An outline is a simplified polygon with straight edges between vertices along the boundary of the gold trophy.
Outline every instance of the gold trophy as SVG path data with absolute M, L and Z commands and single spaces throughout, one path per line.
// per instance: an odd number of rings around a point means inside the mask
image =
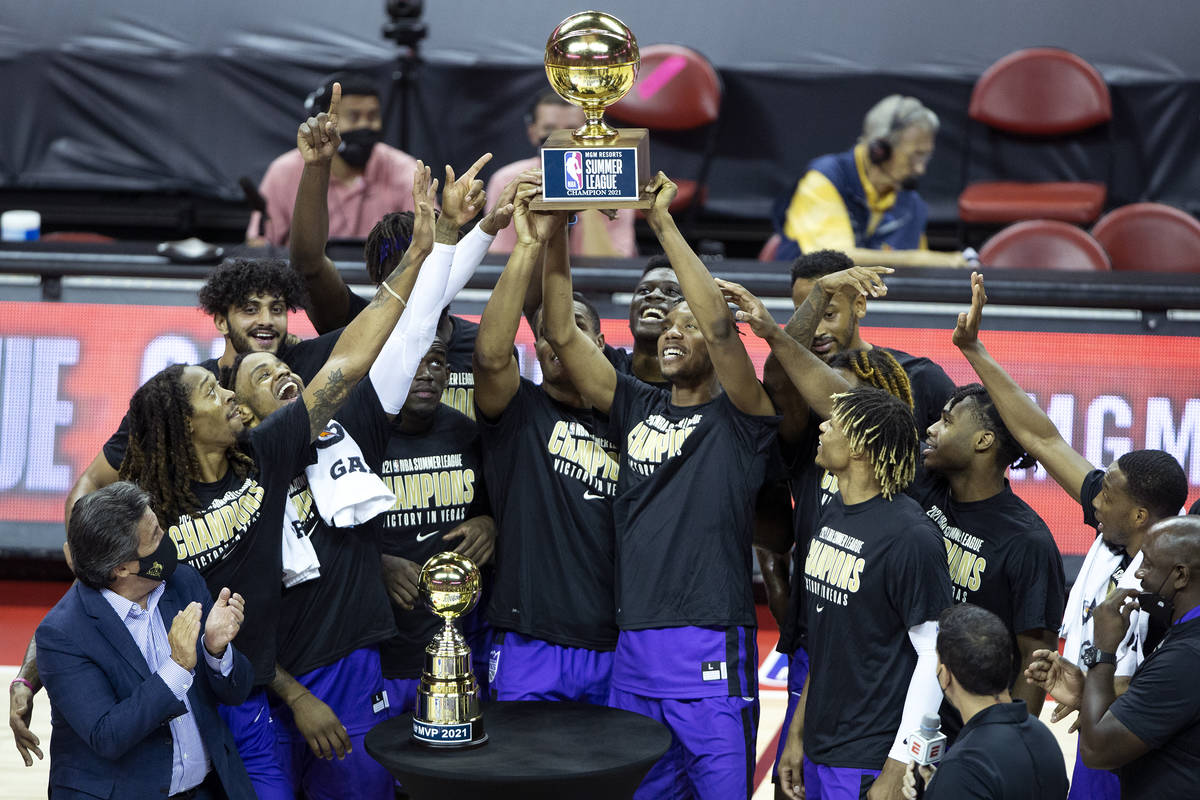
M 578 210 L 588 208 L 650 208 L 651 200 L 641 192 L 650 177 L 647 128 L 613 129 L 602 120 L 604 109 L 623 98 L 635 84 L 640 60 L 637 42 L 629 28 L 617 18 L 604 12 L 584 11 L 566 18 L 552 31 L 546 45 L 544 63 L 550 85 L 563 99 L 582 108 L 588 121 L 576 131 L 560 130 L 551 133 L 542 149 L 543 196 L 530 204 L 536 210 Z
M 444 620 L 444 627 L 425 649 L 424 668 L 418 690 L 416 710 L 413 715 L 412 739 L 422 745 L 439 748 L 464 748 L 480 745 L 487 741 L 480 710 L 477 682 L 471 670 L 471 652 L 453 620 L 469 612 L 478 602 L 481 592 L 480 570 L 469 558 L 455 552 L 443 552 L 432 557 L 424 564 L 419 577 L 420 595 L 425 605 Z

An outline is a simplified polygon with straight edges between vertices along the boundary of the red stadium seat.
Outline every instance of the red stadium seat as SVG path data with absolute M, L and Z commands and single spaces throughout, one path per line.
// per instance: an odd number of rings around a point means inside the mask
M 673 44 L 656 44 L 642 48 L 638 81 L 626 97 L 606 110 L 606 116 L 627 126 L 644 127 L 651 129 L 651 164 L 656 165 L 655 148 L 661 146 L 684 151 L 699 152 L 699 160 L 693 177 L 670 176 L 680 188 L 670 210 L 676 214 L 686 212 L 685 234 L 697 209 L 704 204 L 707 194 L 706 183 L 715 152 L 723 89 L 720 77 L 709 61 L 701 54 L 685 46 Z
M 1114 270 L 1136 270 L 1166 272 L 1200 272 L 1200 222 L 1190 215 L 1171 206 L 1155 203 L 1138 203 L 1124 206 L 1107 214 L 1097 222 L 1091 233 L 1109 254 Z
M 1112 106 L 1108 88 L 1096 69 L 1079 57 L 1067 51 L 1053 48 L 1030 48 L 1007 55 L 987 69 L 975 84 L 968 111 L 969 119 L 1013 136 L 1055 139 L 1085 132 L 1112 120 Z M 959 216 L 966 223 L 1000 224 L 1034 218 L 1054 219 L 1086 225 L 1100 215 L 1107 195 L 1104 182 L 1030 182 L 996 181 L 969 183 L 970 143 L 970 121 L 964 126 L 963 181 L 965 187 L 958 200 Z
M 70 231 L 66 232 L 56 232 L 47 234 L 41 237 L 42 242 L 76 243 L 81 244 L 111 244 L 117 242 L 113 237 L 93 232 L 79 232 Z
M 761 262 L 770 262 L 774 261 L 777 252 L 782 242 L 782 236 L 778 233 L 774 233 L 764 244 L 756 259 Z
M 989 239 L 980 251 L 980 260 L 983 266 L 1006 268 L 1040 268 L 1076 271 L 1110 271 L 1112 267 L 1104 248 L 1086 232 L 1070 224 L 1053 220 L 1029 220 L 1009 226 Z

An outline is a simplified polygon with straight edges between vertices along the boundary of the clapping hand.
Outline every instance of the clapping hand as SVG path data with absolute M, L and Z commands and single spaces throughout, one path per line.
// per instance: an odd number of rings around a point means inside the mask
M 217 599 L 210 610 L 205 624 L 204 645 L 209 654 L 218 659 L 223 655 L 227 646 L 236 636 L 244 620 L 244 599 L 239 593 L 233 593 L 226 587 L 221 590 Z
M 196 647 L 199 634 L 202 608 L 200 603 L 194 601 L 177 613 L 168 632 L 168 639 L 171 651 L 171 658 L 184 669 L 190 671 L 195 668 L 197 657 Z
M 305 164 L 327 164 L 337 152 L 341 141 L 338 129 L 339 114 L 338 110 L 341 98 L 341 84 L 333 83 L 329 108 L 327 112 L 321 112 L 300 124 L 297 134 L 297 145 Z

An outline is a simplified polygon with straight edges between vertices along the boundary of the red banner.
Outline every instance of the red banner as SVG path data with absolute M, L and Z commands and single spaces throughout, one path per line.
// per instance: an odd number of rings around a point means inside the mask
M 134 390 L 147 378 L 169 363 L 198 361 L 218 355 L 225 345 L 206 314 L 182 307 L 0 302 L 0 520 L 48 522 L 61 521 L 66 493 L 116 427 Z M 1133 335 L 990 331 L 984 337 L 991 352 L 1050 415 L 1068 442 L 1094 464 L 1106 464 L 1130 449 L 1162 448 L 1180 460 L 1194 489 L 1200 488 L 1200 393 L 1191 371 L 1200 360 L 1200 339 Z M 1066 554 L 1085 552 L 1095 534 L 1081 523 L 1081 509 L 1039 469 L 1012 475 L 1014 489 L 1042 514 Z M 866 340 L 933 358 L 960 384 L 975 378 L 945 330 L 893 328 L 863 329 Z M 610 345 L 630 347 L 631 337 L 625 320 L 605 319 L 602 328 Z M 523 323 L 518 339 L 522 363 L 532 379 L 538 378 L 531 333 Z M 760 368 L 768 350 L 746 331 L 746 343 Z M 307 337 L 314 332 L 304 315 L 292 315 L 291 332 Z

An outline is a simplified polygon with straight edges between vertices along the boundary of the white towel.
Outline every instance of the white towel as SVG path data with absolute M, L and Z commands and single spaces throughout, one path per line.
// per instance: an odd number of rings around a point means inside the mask
M 1114 574 L 1120 567 L 1122 556 L 1111 552 L 1101 536 L 1097 536 L 1087 555 L 1073 586 L 1067 602 L 1060 634 L 1065 640 L 1063 656 L 1086 672 L 1081 653 L 1094 644 L 1092 614 L 1095 607 L 1104 601 L 1114 589 L 1133 589 L 1141 591 L 1140 581 L 1135 575 L 1142 561 L 1141 552 L 1137 554 L 1119 577 L 1114 588 L 1112 584 Z M 1148 626 L 1148 615 L 1139 611 L 1133 613 L 1130 627 L 1117 652 L 1118 661 L 1116 675 L 1131 676 L 1144 657 L 1143 646 Z
M 283 585 L 288 588 L 320 576 L 320 562 L 306 531 L 307 527 L 301 519 L 297 496 L 306 493 L 311 496 L 311 503 L 326 524 L 335 527 L 349 527 L 368 521 L 394 505 L 396 499 L 380 478 L 367 467 L 359 446 L 336 420 L 331 420 L 316 441 L 317 461 L 306 468 L 304 479 L 295 481 L 285 507 L 282 536 Z
M 335 527 L 350 527 L 366 522 L 394 505 L 396 498 L 380 478 L 369 469 L 357 443 L 335 419 L 330 421 L 314 443 L 317 449 L 317 460 L 305 470 L 313 500 L 318 512 L 327 525 Z

